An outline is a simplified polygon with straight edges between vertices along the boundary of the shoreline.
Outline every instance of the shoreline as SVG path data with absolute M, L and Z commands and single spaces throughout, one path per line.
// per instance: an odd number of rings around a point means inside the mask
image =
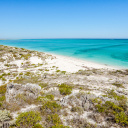
M 53 53 L 45 52 L 43 53 L 48 54 L 56 57 L 56 58 L 59 62 L 63 61 L 62 62 L 70 63 L 74 63 L 72 64 L 75 65 L 79 67 L 86 68 L 91 68 L 102 69 L 106 69 L 113 70 L 111 69 L 115 70 L 119 70 L 117 69 L 122 70 L 127 68 L 124 68 L 116 66 L 111 66 L 104 64 L 97 63 L 82 59 L 73 57 L 66 56 L 62 55 L 55 54 Z
M 39 51 L 37 50 L 26 48 L 23 49 L 34 51 L 41 52 L 42 52 L 46 54 L 48 54 L 54 56 L 58 59 L 63 59 L 63 60 L 68 62 L 69 64 L 69 60 L 71 63 L 71 60 L 74 64 L 76 62 L 78 66 L 84 67 L 83 66 L 90 68 L 92 68 L 103 69 L 101 68 L 108 69 L 112 69 L 119 70 L 117 69 L 122 70 L 127 69 L 127 68 L 119 66 L 109 65 L 100 63 L 94 62 L 84 59 L 72 57 L 68 56 L 62 55 L 57 54 L 44 51 L 40 51 L 39 49 Z M 6 46 L 13 47 L 22 48 L 20 47 L 7 45 L 3 45 Z

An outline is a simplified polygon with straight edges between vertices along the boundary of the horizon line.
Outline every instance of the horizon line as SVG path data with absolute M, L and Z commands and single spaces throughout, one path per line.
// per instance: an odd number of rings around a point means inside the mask
M 2 38 L 0 40 L 23 40 L 36 39 L 128 39 L 128 38 L 4 38 L 6 39 Z

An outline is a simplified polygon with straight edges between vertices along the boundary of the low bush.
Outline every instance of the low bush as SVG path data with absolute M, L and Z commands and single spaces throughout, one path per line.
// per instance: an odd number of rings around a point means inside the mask
M 123 84 L 116 82 L 114 83 L 111 84 L 117 87 L 121 87 L 124 88 Z
M 106 116 L 111 117 L 111 121 L 113 121 L 123 126 L 128 126 L 128 116 L 125 112 L 125 109 L 122 107 L 118 105 L 117 105 L 110 101 L 106 101 L 104 104 L 98 103 L 96 106 L 97 111 L 101 113 L 104 113 Z
M 5 96 L 1 96 L 0 98 L 0 102 L 4 101 L 5 100 Z
M 44 96 L 48 99 L 53 100 L 54 100 L 54 95 L 49 94 L 49 95 Z
M 54 125 L 58 125 L 62 123 L 59 116 L 57 115 L 59 114 L 50 114 L 52 115 L 48 115 L 46 119 L 47 122 L 53 124 Z
M 48 86 L 48 83 L 39 83 L 39 85 L 42 89 L 43 88 Z
M 67 72 L 65 71 L 61 71 L 62 74 L 65 74 Z
M 29 111 L 31 112 L 26 112 L 22 113 L 17 117 L 16 124 L 17 128 L 30 128 L 36 125 L 41 119 L 40 114 L 39 113 L 34 111 Z
M 71 112 L 77 112 L 81 114 L 83 113 L 83 109 L 81 107 L 77 106 L 76 107 L 72 107 Z
M 6 85 L 2 85 L 1 87 L 0 85 L 0 94 L 5 94 L 6 92 Z
M 47 112 L 54 113 L 58 112 L 61 108 L 61 106 L 60 105 L 55 102 L 57 101 L 47 101 L 43 104 L 42 108 L 41 108 L 43 113 Z
M 127 103 L 127 97 L 126 97 L 123 95 L 118 95 L 113 91 L 115 90 L 110 90 L 109 92 L 108 90 L 108 95 L 106 95 L 110 98 L 113 98 L 119 102 L 119 106 L 126 110 L 127 108 L 126 101 Z
M 50 127 L 53 128 L 69 128 L 71 127 L 67 126 L 57 124 L 57 125 Z
M 60 70 L 56 70 L 56 72 L 60 72 Z
M 106 101 L 105 103 L 101 105 L 101 104 L 96 105 L 97 110 L 100 112 L 105 112 L 108 116 L 108 114 L 112 114 L 112 115 L 117 113 L 123 111 L 123 109 L 112 102 L 110 101 Z
M 38 124 L 36 124 L 31 128 L 44 128 L 41 124 L 37 123 Z
M 72 86 L 70 86 L 66 84 L 62 83 L 64 84 L 58 85 L 59 87 L 60 94 L 64 95 L 68 95 L 71 94 L 72 90 Z
M 117 124 L 118 123 L 122 125 L 123 126 L 128 126 L 128 115 L 126 115 L 123 111 L 119 113 L 118 112 L 115 116 L 115 120 Z

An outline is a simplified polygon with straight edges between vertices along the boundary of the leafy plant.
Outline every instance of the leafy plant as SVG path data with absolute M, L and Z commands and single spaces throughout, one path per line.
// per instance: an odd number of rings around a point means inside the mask
M 36 125 L 41 119 L 40 114 L 38 112 L 32 111 L 28 111 L 30 112 L 25 112 L 20 114 L 17 118 L 16 123 L 17 128 L 30 128 Z
M 5 94 L 6 92 L 6 85 L 2 85 L 1 87 L 0 85 L 0 94 Z
M 128 126 L 128 115 L 125 114 L 123 107 L 117 105 L 110 101 L 107 101 L 103 104 L 100 103 L 96 105 L 97 111 L 101 113 L 103 113 L 107 116 L 109 116 L 113 117 L 113 120 L 117 123 L 118 123 L 123 126 Z
M 57 124 L 57 125 L 50 127 L 53 128 L 69 128 L 71 127 L 67 126 Z
M 51 123 L 50 122 L 54 125 L 60 125 L 62 123 L 59 116 L 57 115 L 59 114 L 50 114 L 52 115 L 48 115 L 46 121 L 47 119 L 47 122 Z
M 5 100 L 5 96 L 1 96 L 0 99 L 0 101 L 4 101 Z
M 128 127 L 128 115 L 126 115 L 123 111 L 119 113 L 118 112 L 115 116 L 115 120 L 117 124 L 118 123 L 124 126 L 126 126 L 127 125 Z
M 113 83 L 111 84 L 117 87 L 121 87 L 124 88 L 124 87 L 121 83 L 115 82 L 116 83 Z
M 43 104 L 42 108 L 42 112 L 45 112 L 50 110 L 52 113 L 58 112 L 61 108 L 61 106 L 60 105 L 55 102 L 57 101 L 47 101 Z
M 36 124 L 31 128 L 44 128 L 41 124 L 37 123 L 38 124 Z
M 68 95 L 71 94 L 72 90 L 72 86 L 70 86 L 66 84 L 62 83 L 61 85 L 58 85 L 59 87 L 60 94 L 64 95 Z
M 50 95 L 46 95 L 46 99 L 47 98 L 51 100 L 54 100 L 54 95 L 48 94 Z

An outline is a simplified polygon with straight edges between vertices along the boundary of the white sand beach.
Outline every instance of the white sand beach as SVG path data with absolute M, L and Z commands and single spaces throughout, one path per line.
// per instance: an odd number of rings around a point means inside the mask
M 64 55 L 59 55 L 48 53 L 46 53 L 55 57 L 56 58 L 52 60 L 48 59 L 46 60 L 49 66 L 57 66 L 60 70 L 69 72 L 74 73 L 72 72 L 77 72 L 78 70 L 82 70 L 90 68 L 103 69 L 109 69 L 107 70 L 114 69 L 121 69 L 121 67 L 111 66 L 106 65 L 104 64 L 100 64 L 92 62 L 91 62 L 84 60 L 71 57 L 63 56 Z

